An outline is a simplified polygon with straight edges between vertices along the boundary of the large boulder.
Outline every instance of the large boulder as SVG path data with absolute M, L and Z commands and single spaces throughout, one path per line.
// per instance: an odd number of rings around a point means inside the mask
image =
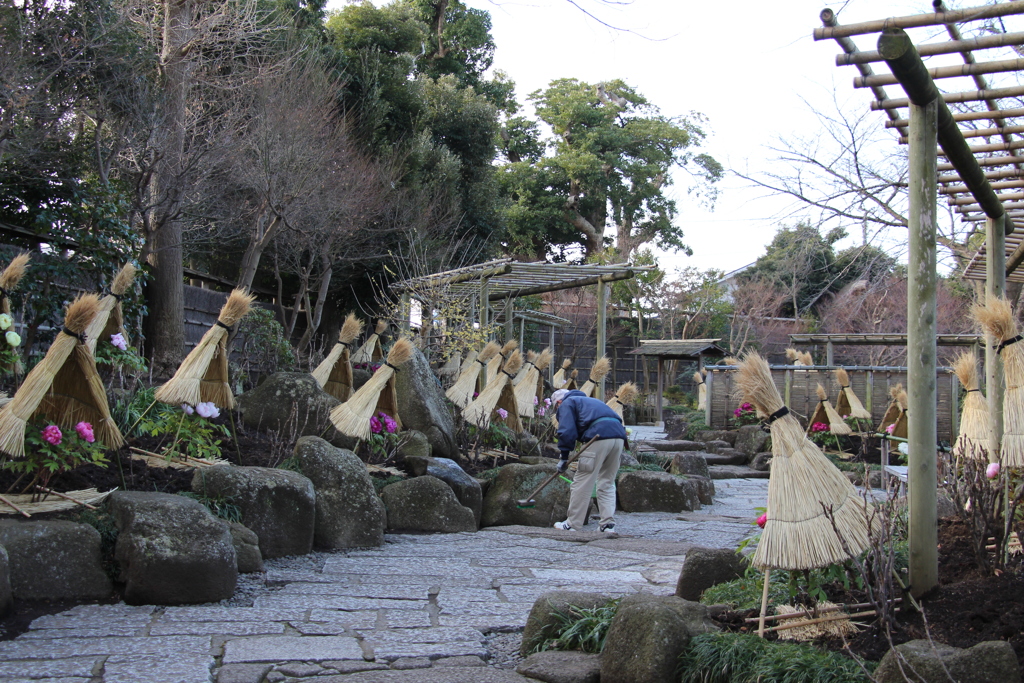
M 410 359 L 396 374 L 396 392 L 399 412 L 404 428 L 414 429 L 426 434 L 432 448 L 432 453 L 437 456 L 453 458 L 458 457 L 459 451 L 455 438 L 455 430 L 454 421 L 441 386 L 424 355 L 417 348 Z
M 528 678 L 550 683 L 600 683 L 601 654 L 574 651 L 559 651 L 551 650 L 538 652 L 529 656 L 516 667 L 516 672 Z
M 541 594 L 536 600 L 527 618 L 521 641 L 520 654 L 525 658 L 548 638 L 552 637 L 556 628 L 562 624 L 561 616 L 569 613 L 574 609 L 594 609 L 606 604 L 612 599 L 608 596 L 600 593 L 556 590 Z
M 619 506 L 624 512 L 673 512 L 690 511 L 700 509 L 701 505 L 698 487 L 695 482 L 664 472 L 640 470 L 622 473 L 618 479 L 617 490 Z
M 381 498 L 387 510 L 388 529 L 452 533 L 477 530 L 477 524 L 473 511 L 461 504 L 450 487 L 444 482 L 432 476 L 422 476 L 385 486 L 381 493 Z
M 636 593 L 623 599 L 609 627 L 602 653 L 601 680 L 619 683 L 649 683 L 653 681 L 675 681 L 679 657 L 688 646 L 691 638 L 700 633 L 718 630 L 707 617 L 707 607 L 674 596 L 664 597 Z
M 714 504 L 714 496 L 716 492 L 714 482 L 710 477 L 706 477 L 694 475 L 688 475 L 685 478 L 696 486 L 699 501 L 703 505 L 710 505 Z
M 125 584 L 125 601 L 130 604 L 174 605 L 213 602 L 230 598 L 234 592 L 237 581 L 237 557 L 228 523 L 215 517 L 198 501 L 179 495 L 154 492 L 118 491 L 110 496 L 109 508 L 119 531 L 115 548 L 115 558 L 121 567 L 121 579 Z
M 238 573 L 264 572 L 263 558 L 259 548 L 259 537 L 251 530 L 238 522 L 228 522 L 236 557 Z
M 4 520 L 0 522 L 0 545 L 7 549 L 10 587 L 14 598 L 27 600 L 98 599 L 109 597 L 112 591 L 112 583 L 102 566 L 100 534 L 91 526 L 68 521 Z
M 441 480 L 450 486 L 461 504 L 473 510 L 475 522 L 479 524 L 482 512 L 483 493 L 479 482 L 467 474 L 453 459 L 427 457 L 429 458 L 407 458 L 405 462 L 408 471 L 414 476 L 431 476 Z
M 432 453 L 432 447 L 429 440 L 425 434 L 415 429 L 406 429 L 401 433 L 398 448 L 398 453 L 402 458 L 419 457 L 430 457 Z
M 280 469 L 229 466 L 197 469 L 192 481 L 192 491 L 202 496 L 230 498 L 240 508 L 243 524 L 257 534 L 262 558 L 271 558 L 309 553 L 313 543 L 316 505 L 315 489 L 311 481 L 299 473 Z
M 707 461 L 702 453 L 684 452 L 675 454 L 672 459 L 670 467 L 670 473 L 678 475 L 695 475 L 710 478 L 710 474 Z
M 12 607 L 13 596 L 10 579 L 10 568 L 8 555 L 6 549 L 0 544 L 0 616 L 3 616 Z
M 314 545 L 319 548 L 336 549 L 379 546 L 384 544 L 384 533 L 387 523 L 387 512 L 376 492 L 364 462 L 351 451 L 337 448 L 314 435 L 300 438 L 294 450 L 296 461 L 303 474 L 311 480 L 316 493 L 316 518 L 314 532 Z
M 750 458 L 758 453 L 763 451 L 770 437 L 759 425 L 744 425 L 736 431 L 737 436 L 734 445 L 735 449 L 740 451 Z
M 727 442 L 729 446 L 735 446 L 738 435 L 738 432 L 730 430 L 704 430 L 696 434 L 695 440 L 707 443 L 714 441 L 723 441 Z
M 1022 679 L 1014 650 L 1006 641 L 990 641 L 982 642 L 966 650 L 926 640 L 914 640 L 894 647 L 883 657 L 872 679 L 878 683 L 934 683 L 954 681 L 977 683 L 1019 683 Z
M 687 551 L 677 584 L 675 595 L 686 600 L 698 601 L 705 590 L 712 586 L 742 577 L 748 565 L 747 559 L 730 549 L 695 547 Z
M 516 501 L 525 498 L 546 478 L 557 471 L 557 463 L 551 462 L 539 465 L 511 464 L 503 466 L 493 480 L 484 498 L 480 526 L 517 525 L 547 527 L 566 518 L 569 499 L 569 485 L 558 476 L 544 489 L 534 496 L 535 506 L 527 508 L 518 508 Z
M 298 436 L 321 435 L 334 445 L 352 449 L 356 440 L 337 431 L 329 419 L 329 414 L 340 402 L 322 389 L 310 373 L 278 372 L 271 375 L 255 388 L 237 397 L 237 401 L 243 424 L 248 428 L 261 431 L 275 431 L 290 439 Z

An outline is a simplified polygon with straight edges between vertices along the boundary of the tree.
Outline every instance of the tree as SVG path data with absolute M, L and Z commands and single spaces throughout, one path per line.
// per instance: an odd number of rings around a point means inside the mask
M 560 240 L 569 229 L 588 257 L 605 248 L 605 228 L 615 227 L 615 246 L 622 258 L 628 258 L 637 247 L 650 243 L 669 250 L 686 250 L 681 229 L 673 223 L 677 206 L 664 192 L 672 182 L 671 170 L 680 168 L 694 175 L 696 182 L 690 189 L 713 202 L 716 182 L 723 176 L 722 166 L 710 156 L 697 151 L 705 136 L 703 115 L 692 113 L 685 117 L 665 117 L 637 91 L 620 80 L 591 84 L 574 79 L 561 79 L 530 95 L 541 121 L 551 127 L 555 137 L 545 145 L 554 153 L 549 157 L 513 160 L 522 155 L 511 143 L 529 146 L 532 130 L 515 120 L 516 128 L 502 135 L 511 167 L 503 174 L 512 205 L 522 209 L 522 196 L 545 197 L 536 216 L 520 210 L 509 213 L 510 244 L 537 244 L 543 224 L 554 239 L 547 239 L 548 247 L 570 246 Z M 556 226 L 553 208 L 560 210 Z

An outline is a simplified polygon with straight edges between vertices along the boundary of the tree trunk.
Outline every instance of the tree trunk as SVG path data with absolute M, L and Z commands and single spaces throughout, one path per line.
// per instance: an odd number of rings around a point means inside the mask
M 259 266 L 262 254 L 272 241 L 283 226 L 284 222 L 279 215 L 275 213 L 269 224 L 265 229 L 255 228 L 242 258 L 237 286 L 242 288 L 251 289 L 254 278 Z M 265 221 L 265 216 L 261 216 L 256 220 L 260 222 Z

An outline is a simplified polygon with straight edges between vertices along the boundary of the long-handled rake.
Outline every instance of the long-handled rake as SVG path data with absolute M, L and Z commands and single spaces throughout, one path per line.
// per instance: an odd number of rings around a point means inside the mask
M 520 499 L 516 501 L 517 507 L 522 509 L 533 508 L 536 504 L 535 496 L 545 488 L 557 477 L 562 473 L 557 471 L 549 476 L 539 485 L 524 499 Z M 567 460 L 567 466 L 580 457 L 583 452 L 599 438 L 595 436 Z

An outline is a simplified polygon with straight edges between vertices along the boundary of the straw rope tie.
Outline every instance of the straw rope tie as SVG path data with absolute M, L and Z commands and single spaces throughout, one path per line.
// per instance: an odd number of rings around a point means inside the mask
M 514 378 L 515 375 L 510 373 L 509 373 L 503 369 L 499 371 L 500 372 L 507 375 L 510 378 Z
M 779 419 L 789 414 L 789 408 L 783 405 L 781 408 L 773 413 L 761 422 L 761 429 L 767 433 L 770 433 L 770 425 Z
M 396 366 L 391 364 L 385 360 L 384 362 L 383 360 L 383 365 L 385 365 L 390 368 L 396 373 L 400 371 L 400 368 Z
M 83 333 L 75 333 L 65 326 L 66 327 L 62 327 L 61 332 L 71 337 L 78 339 L 80 343 L 85 344 L 87 341 L 87 336 Z
M 216 324 L 226 330 L 230 333 L 232 328 L 228 325 L 224 323 L 217 319 Z
M 1012 338 L 1002 341 L 996 348 L 997 355 L 1001 354 L 1004 348 L 1022 340 L 1023 339 L 1022 335 L 1018 335 Z

